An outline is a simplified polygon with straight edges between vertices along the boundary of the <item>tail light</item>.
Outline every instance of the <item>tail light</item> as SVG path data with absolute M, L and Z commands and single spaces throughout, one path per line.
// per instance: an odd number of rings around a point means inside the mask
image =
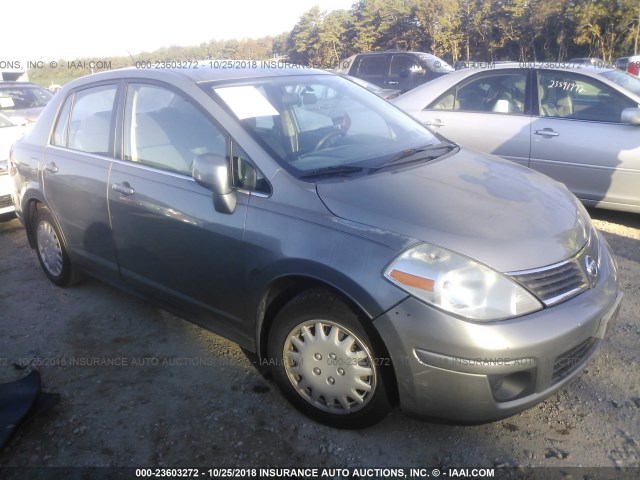
M 631 60 L 628 65 L 628 70 L 627 68 L 628 73 L 629 73 L 636 76 L 640 76 L 640 61 L 631 62 Z

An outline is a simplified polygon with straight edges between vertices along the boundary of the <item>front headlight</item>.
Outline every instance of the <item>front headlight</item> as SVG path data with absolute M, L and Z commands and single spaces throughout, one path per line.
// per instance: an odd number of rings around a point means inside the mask
M 531 293 L 504 275 L 468 258 L 440 247 L 427 244 L 421 244 L 406 251 L 397 257 L 385 270 L 384 275 L 390 281 L 417 298 L 429 304 L 446 311 L 476 321 L 492 321 L 510 318 L 533 312 L 544 307 Z

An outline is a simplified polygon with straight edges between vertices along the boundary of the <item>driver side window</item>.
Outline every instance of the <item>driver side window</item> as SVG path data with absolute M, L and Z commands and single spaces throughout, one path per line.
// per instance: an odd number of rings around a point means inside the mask
M 539 112 L 540 116 L 613 123 L 620 123 L 622 110 L 626 108 L 637 108 L 637 104 L 631 102 L 615 91 L 597 80 L 571 72 L 557 71 L 540 71 L 538 75 L 538 92 Z
M 124 159 L 129 161 L 172 172 L 190 176 L 193 160 L 200 154 L 211 153 L 227 157 L 228 149 L 228 139 L 226 134 L 187 99 L 167 88 L 148 84 L 129 84 L 127 91 L 124 131 Z

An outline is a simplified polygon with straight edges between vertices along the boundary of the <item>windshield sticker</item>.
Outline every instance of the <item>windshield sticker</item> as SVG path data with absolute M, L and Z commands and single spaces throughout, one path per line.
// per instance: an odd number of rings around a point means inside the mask
M 215 88 L 215 91 L 231 109 L 236 116 L 241 120 L 254 117 L 280 115 L 273 105 L 253 86 L 236 86 L 232 87 Z
M 13 99 L 10 97 L 0 97 L 0 108 L 11 108 L 15 106 L 14 103 Z

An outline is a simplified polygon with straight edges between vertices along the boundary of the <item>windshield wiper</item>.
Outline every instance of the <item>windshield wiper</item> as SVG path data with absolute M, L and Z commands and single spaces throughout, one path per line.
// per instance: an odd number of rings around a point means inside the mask
M 415 161 L 429 160 L 437 158 L 451 151 L 452 149 L 457 148 L 457 145 L 449 142 L 441 142 L 437 144 L 431 144 L 421 147 L 405 149 L 398 154 L 383 162 L 372 170 L 376 171 L 389 165 L 404 160 L 408 162 Z M 440 150 L 446 150 L 441 153 Z
M 305 179 L 322 177 L 327 176 L 347 176 L 352 174 L 361 172 L 363 169 L 362 167 L 348 166 L 339 165 L 333 166 L 325 167 L 308 172 L 300 175 L 299 179 Z

